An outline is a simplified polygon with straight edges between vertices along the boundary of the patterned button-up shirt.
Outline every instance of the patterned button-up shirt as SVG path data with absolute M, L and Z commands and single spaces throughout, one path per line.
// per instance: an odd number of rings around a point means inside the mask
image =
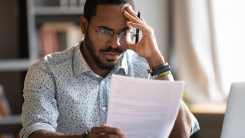
M 94 73 L 86 62 L 80 50 L 80 42 L 75 46 L 65 51 L 52 54 L 46 56 L 40 61 L 32 65 L 27 73 L 24 86 L 24 93 L 23 95 L 25 100 L 23 106 L 22 116 L 23 128 L 20 133 L 21 138 L 27 138 L 32 133 L 38 130 L 45 130 L 63 133 L 64 134 L 81 134 L 91 129 L 92 127 L 101 125 L 106 123 L 108 102 L 108 98 L 110 93 L 111 79 L 112 74 L 124 75 L 133 77 L 148 78 L 147 68 L 148 70 L 149 68 L 147 61 L 143 58 L 139 56 L 134 52 L 128 49 L 117 62 L 114 69 L 104 78 Z M 192 133 L 199 129 L 199 126 L 194 116 L 192 114 Z

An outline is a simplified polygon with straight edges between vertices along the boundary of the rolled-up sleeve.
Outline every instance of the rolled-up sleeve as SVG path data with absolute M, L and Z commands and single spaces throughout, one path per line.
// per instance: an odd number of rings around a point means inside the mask
M 191 114 L 192 128 L 190 135 L 191 135 L 197 131 L 201 129 L 200 128 L 199 124 L 197 120 L 191 112 Z
M 39 61 L 41 62 L 36 63 L 30 67 L 26 76 L 23 93 L 24 101 L 24 103 L 22 107 L 22 113 L 21 115 L 23 128 L 20 132 L 20 137 L 23 138 L 28 138 L 30 134 L 38 130 L 41 130 L 56 131 L 57 124 L 56 122 L 58 118 L 59 114 L 57 107 L 57 103 L 55 97 L 55 81 L 54 77 L 52 73 L 46 64 L 43 61 Z

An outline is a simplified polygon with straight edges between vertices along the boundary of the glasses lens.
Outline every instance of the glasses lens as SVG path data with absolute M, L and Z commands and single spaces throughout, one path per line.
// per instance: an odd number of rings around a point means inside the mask
M 100 40 L 106 42 L 110 40 L 112 38 L 113 34 L 111 31 L 103 29 L 99 30 L 97 33 L 99 41 Z
M 129 44 L 133 41 L 134 35 L 134 33 L 132 32 L 122 32 L 119 37 L 120 42 L 124 44 Z

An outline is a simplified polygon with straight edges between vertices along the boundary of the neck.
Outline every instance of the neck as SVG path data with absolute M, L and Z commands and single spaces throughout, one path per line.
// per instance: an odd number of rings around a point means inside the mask
M 99 75 L 104 78 L 109 74 L 111 70 L 104 70 L 98 67 L 93 58 L 89 52 L 84 42 L 83 43 L 80 47 L 82 54 L 83 55 L 85 60 L 91 69 L 95 74 Z

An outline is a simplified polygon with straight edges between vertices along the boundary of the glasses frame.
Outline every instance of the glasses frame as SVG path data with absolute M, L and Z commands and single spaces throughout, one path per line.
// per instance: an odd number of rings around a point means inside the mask
M 116 33 L 111 31 L 112 33 L 111 38 L 109 40 L 105 41 L 100 40 L 98 36 L 99 35 L 98 32 L 99 33 L 95 28 L 91 23 L 88 24 L 91 24 L 91 25 L 97 33 L 97 38 L 101 41 L 103 42 L 107 42 L 107 41 L 111 40 L 114 35 L 114 34 L 118 34 L 117 39 L 119 39 L 119 43 L 120 42 L 123 44 L 131 44 L 129 43 L 125 43 L 121 42 L 119 38 L 120 36 L 119 35 L 124 32 L 118 33 Z M 134 34 L 136 33 L 131 32 L 129 32 L 133 34 L 133 37 L 137 36 Z M 133 41 L 133 40 L 132 39 L 132 41 Z

